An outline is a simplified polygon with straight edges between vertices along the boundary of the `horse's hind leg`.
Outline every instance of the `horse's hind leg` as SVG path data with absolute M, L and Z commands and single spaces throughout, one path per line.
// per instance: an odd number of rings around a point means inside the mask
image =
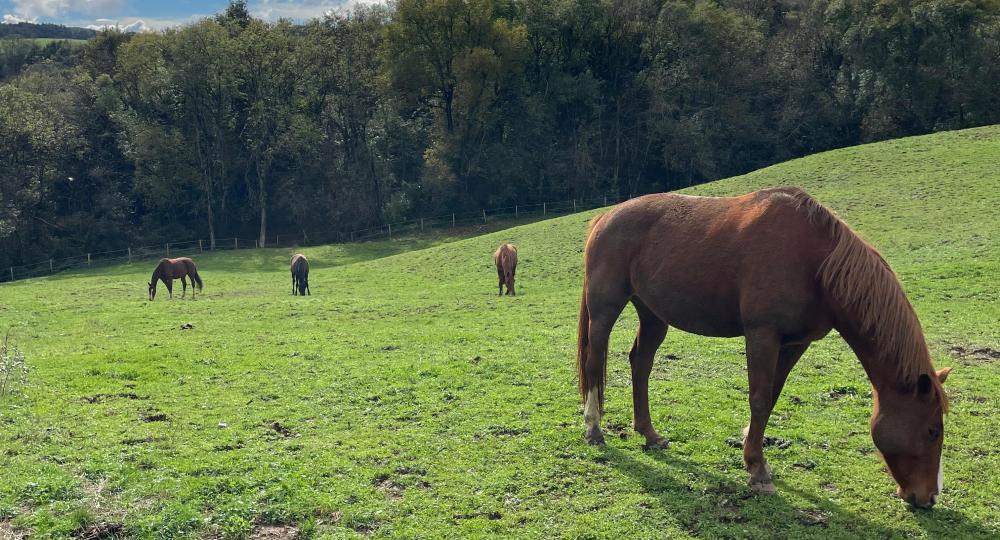
M 774 385 L 780 347 L 780 336 L 768 329 L 761 329 L 746 333 L 746 348 L 749 385 L 749 398 L 751 413 L 751 419 L 744 442 L 744 461 L 750 476 L 750 486 L 759 493 L 773 493 L 775 489 L 767 462 L 763 455 L 764 431 L 774 404 L 773 394 L 775 389 Z
M 639 327 L 629 357 L 631 366 L 634 414 L 633 428 L 646 438 L 646 449 L 664 448 L 668 445 L 667 440 L 659 435 L 652 424 L 649 410 L 648 383 L 656 352 L 666 335 L 669 326 L 637 299 L 633 299 L 633 303 L 639 316 Z
M 186 297 L 186 295 L 187 281 L 185 276 L 181 276 L 182 288 L 182 299 Z
M 172 300 L 172 284 L 173 280 L 171 279 L 167 279 L 169 280 L 164 280 L 164 282 L 168 291 L 169 296 Z
M 585 368 L 587 379 L 591 383 L 587 393 L 584 414 L 586 425 L 585 440 L 592 445 L 603 444 L 604 440 L 600 425 L 601 417 L 603 413 L 603 396 L 607 363 L 608 346 L 611 332 L 615 322 L 627 302 L 627 296 L 617 301 L 611 300 L 603 301 L 588 293 L 588 305 L 590 317 L 588 333 L 588 347 Z
M 498 267 L 498 271 L 499 291 L 498 296 L 503 296 L 503 290 L 505 278 L 502 268 Z

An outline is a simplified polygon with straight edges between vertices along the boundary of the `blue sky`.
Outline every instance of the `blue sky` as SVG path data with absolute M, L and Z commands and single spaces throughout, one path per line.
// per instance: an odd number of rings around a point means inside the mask
M 0 0 L 0 16 L 3 22 L 16 22 L 20 21 L 45 22 L 85 27 L 100 27 L 108 25 L 139 31 L 151 29 L 155 30 L 187 23 L 221 11 L 228 5 L 228 0 Z M 361 2 L 372 4 L 373 0 L 247 0 L 252 15 L 268 20 L 287 18 L 300 21 L 322 16 L 325 12 Z

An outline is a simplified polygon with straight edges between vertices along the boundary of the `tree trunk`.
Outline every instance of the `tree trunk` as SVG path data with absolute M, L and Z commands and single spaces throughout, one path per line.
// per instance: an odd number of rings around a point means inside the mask
M 267 227 L 267 202 L 265 173 L 261 164 L 259 156 L 256 163 L 258 182 L 260 213 L 260 222 L 259 247 L 265 247 Z

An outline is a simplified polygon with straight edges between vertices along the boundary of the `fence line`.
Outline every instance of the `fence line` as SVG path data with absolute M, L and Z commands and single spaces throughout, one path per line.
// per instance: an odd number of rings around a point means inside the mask
M 390 239 L 408 235 L 421 234 L 427 231 L 488 224 L 490 219 L 518 219 L 529 216 L 553 216 L 578 212 L 621 202 L 627 198 L 602 196 L 594 199 L 579 199 L 495 208 L 466 213 L 453 213 L 436 216 L 415 218 L 411 220 L 351 230 L 304 231 L 297 233 L 281 233 L 267 236 L 263 247 L 267 248 L 365 242 L 383 238 Z M 189 255 L 213 250 L 209 240 L 197 239 L 184 241 L 95 252 L 0 269 L 0 283 L 53 274 L 68 270 L 101 266 L 167 256 Z M 216 238 L 214 251 L 248 249 L 259 249 L 259 239 L 233 238 Z

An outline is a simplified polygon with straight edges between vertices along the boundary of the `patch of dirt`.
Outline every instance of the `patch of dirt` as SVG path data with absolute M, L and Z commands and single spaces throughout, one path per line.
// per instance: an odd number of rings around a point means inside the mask
M 396 501 L 402 500 L 405 487 L 395 481 L 390 477 L 386 476 L 380 476 L 375 478 L 375 486 L 381 491 L 391 500 Z
M 792 445 L 792 441 L 779 437 L 774 437 L 765 435 L 763 445 L 765 447 L 770 447 L 774 446 L 780 449 L 786 449 Z M 742 437 L 732 437 L 725 439 L 728 446 L 735 448 L 743 448 L 744 443 Z
M 132 446 L 149 443 L 160 441 L 162 440 L 162 438 L 149 436 L 142 438 L 130 438 L 122 440 L 122 444 L 129 446 Z
M 477 435 L 474 437 L 478 440 L 486 436 L 499 437 L 515 437 L 529 434 L 530 430 L 527 428 L 521 428 L 499 425 L 501 426 L 491 426 L 485 429 L 483 433 Z
M 13 528 L 9 521 L 4 520 L 0 520 L 0 540 L 21 540 L 27 537 L 27 532 L 22 530 Z
M 285 438 L 289 438 L 298 437 L 298 434 L 295 433 L 288 428 L 277 421 L 273 421 L 269 427 L 274 431 L 280 435 Z
M 123 535 L 124 529 L 123 525 L 120 523 L 101 522 L 85 525 L 79 528 L 74 532 L 74 536 L 81 540 L 103 540 L 107 539 L 118 538 Z
M 740 523 L 748 521 L 748 518 L 742 515 L 741 511 L 741 507 L 739 503 L 729 498 L 721 498 L 717 504 L 717 513 L 721 522 L 732 523 Z
M 829 391 L 828 395 L 830 399 L 834 400 L 838 400 L 844 397 L 849 396 L 854 396 L 858 395 L 858 389 L 852 386 L 841 386 L 839 387 L 835 387 Z
M 143 422 L 165 422 L 169 421 L 169 416 L 165 413 L 154 409 L 150 409 L 139 416 Z
M 294 540 L 299 538 L 299 530 L 295 527 L 288 525 L 260 525 L 255 526 L 251 534 L 251 540 Z
M 148 400 L 150 396 L 140 396 L 131 392 L 121 392 L 112 394 L 102 393 L 96 394 L 92 396 L 83 396 L 82 400 L 91 404 L 99 403 L 108 398 L 117 398 L 133 400 Z
M 966 364 L 978 364 L 994 362 L 1000 360 L 1000 350 L 998 350 L 987 347 L 966 348 L 961 346 L 951 346 L 948 351 L 951 356 L 962 360 Z
M 817 509 L 807 509 L 805 510 L 799 510 L 799 519 L 800 523 L 806 526 L 826 526 L 830 516 L 830 513 Z
M 630 432 L 630 427 L 626 424 L 609 420 L 605 424 L 605 429 L 608 434 L 617 436 L 622 439 L 626 439 Z

